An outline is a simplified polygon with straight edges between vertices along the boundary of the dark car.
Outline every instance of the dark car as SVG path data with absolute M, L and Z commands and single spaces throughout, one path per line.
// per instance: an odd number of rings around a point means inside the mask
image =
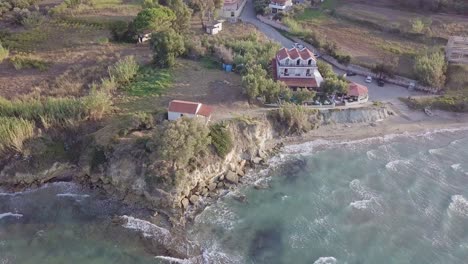
M 382 79 L 378 79 L 377 82 L 378 86 L 383 87 L 385 85 L 385 81 Z
M 346 76 L 355 76 L 358 75 L 354 72 L 350 71 L 346 71 Z

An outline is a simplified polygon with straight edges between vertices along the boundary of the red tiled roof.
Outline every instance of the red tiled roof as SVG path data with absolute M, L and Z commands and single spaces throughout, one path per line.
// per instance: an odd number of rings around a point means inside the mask
M 287 49 L 285 48 L 283 48 L 279 50 L 276 55 L 279 60 L 282 60 L 290 56 L 289 55 L 289 54 Z
M 207 117 L 210 117 L 212 113 L 213 110 L 212 107 L 202 104 L 197 114 L 200 115 Z
M 280 78 L 277 80 L 282 81 L 289 87 L 306 88 L 317 88 L 318 86 L 316 81 L 315 78 Z
M 169 107 L 168 111 L 173 112 L 183 113 L 187 114 L 191 114 L 195 115 L 197 112 L 198 107 L 199 103 L 186 101 L 176 100 L 174 100 L 169 103 Z
M 315 56 L 314 55 L 308 48 L 303 48 L 302 50 L 296 49 L 298 48 L 293 48 L 289 50 L 285 48 L 282 48 L 282 49 L 278 51 L 276 55 L 277 59 L 282 60 L 289 57 L 291 59 L 296 59 L 300 57 L 304 60 L 312 59 L 316 60 Z
M 368 89 L 366 86 L 355 83 L 350 83 L 349 87 L 348 88 L 348 95 L 351 96 L 357 96 L 357 97 L 368 94 Z

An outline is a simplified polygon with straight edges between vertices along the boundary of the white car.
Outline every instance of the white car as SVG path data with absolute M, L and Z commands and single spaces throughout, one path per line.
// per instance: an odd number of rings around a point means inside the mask
M 367 76 L 365 80 L 366 83 L 371 83 L 373 79 L 372 78 L 371 76 Z
M 294 43 L 293 46 L 293 48 L 296 48 L 300 50 L 304 49 L 304 46 L 303 45 L 298 43 Z

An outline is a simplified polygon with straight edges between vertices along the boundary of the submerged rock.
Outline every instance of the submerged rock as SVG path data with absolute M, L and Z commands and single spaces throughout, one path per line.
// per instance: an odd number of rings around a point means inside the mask
M 269 228 L 257 231 L 253 240 L 251 243 L 250 252 L 249 254 L 254 263 L 264 264 L 270 264 L 283 263 L 281 258 L 283 250 L 282 241 L 282 234 L 280 229 L 275 226 Z

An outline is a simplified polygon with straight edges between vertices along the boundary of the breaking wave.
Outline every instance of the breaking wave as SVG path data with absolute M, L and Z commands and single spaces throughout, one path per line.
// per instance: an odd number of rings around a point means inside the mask
M 335 264 L 337 263 L 337 259 L 333 257 L 321 257 L 315 261 L 314 264 Z
M 0 213 L 0 219 L 2 219 L 8 217 L 13 217 L 18 219 L 24 216 L 21 214 L 9 212 L 5 213 Z
M 452 201 L 451 202 L 449 206 L 449 210 L 454 213 L 460 216 L 464 217 L 468 217 L 468 200 L 466 200 L 466 198 L 461 195 L 453 195 L 451 198 Z

